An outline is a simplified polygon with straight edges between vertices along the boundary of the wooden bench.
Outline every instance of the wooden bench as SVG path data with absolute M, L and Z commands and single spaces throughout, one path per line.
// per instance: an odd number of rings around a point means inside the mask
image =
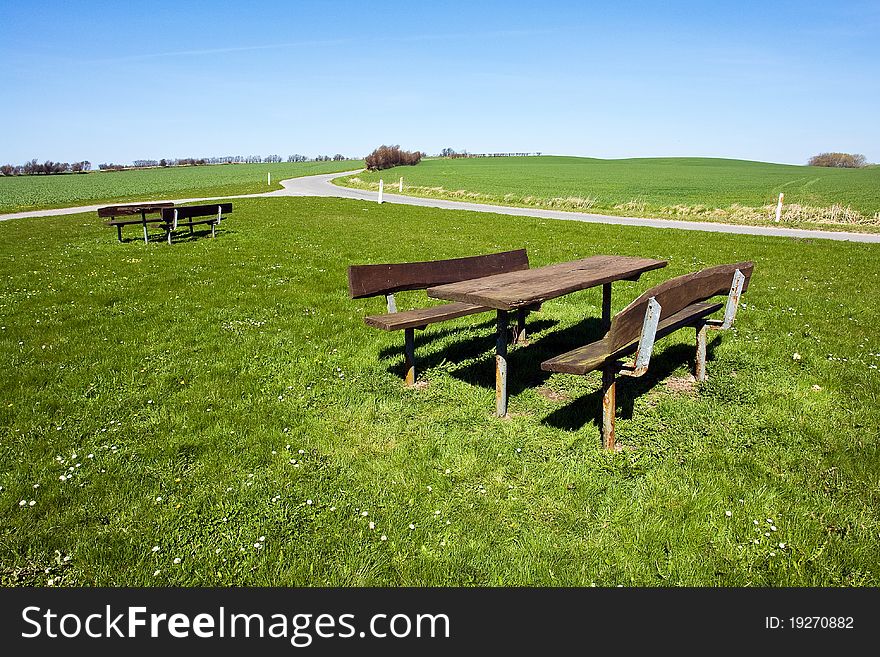
M 159 202 L 157 203 L 145 203 L 103 207 L 97 210 L 99 218 L 110 217 L 110 221 L 106 221 L 104 225 L 117 227 L 118 241 L 122 241 L 121 226 L 138 224 L 143 226 L 144 241 L 148 243 L 147 223 L 162 223 L 161 217 L 147 219 L 147 215 L 160 214 L 162 209 L 172 207 L 174 202 Z M 117 219 L 117 217 L 127 217 L 140 214 L 140 219 Z
M 695 379 L 702 382 L 706 377 L 706 328 L 728 329 L 734 321 L 741 294 L 746 291 L 754 266 L 752 262 L 742 262 L 737 264 L 721 265 L 671 279 L 647 291 L 615 316 L 607 333 L 602 339 L 543 362 L 541 368 L 546 371 L 583 375 L 600 368 L 603 372 L 602 383 L 603 396 L 602 437 L 604 447 L 612 449 L 614 445 L 616 375 L 640 377 L 648 370 L 654 341 L 684 327 L 694 327 L 696 331 Z M 712 320 L 707 317 L 725 307 L 724 320 Z M 724 293 L 728 294 L 726 304 L 708 301 L 713 297 Z M 632 364 L 623 364 L 620 359 L 635 353 Z
M 232 213 L 232 203 L 227 203 L 212 204 L 166 208 L 161 211 L 162 218 L 161 227 L 165 229 L 167 242 L 171 244 L 172 232 L 182 226 L 189 227 L 190 234 L 194 234 L 194 225 L 211 225 L 211 236 L 215 237 L 216 226 L 220 224 L 224 214 Z
M 349 295 L 353 299 L 385 295 L 388 313 L 364 317 L 368 326 L 388 331 L 404 330 L 405 334 L 405 380 L 407 385 L 414 385 L 416 378 L 414 350 L 414 330 L 424 329 L 427 325 L 478 313 L 495 311 L 491 308 L 465 303 L 451 303 L 399 312 L 397 310 L 394 292 L 425 289 L 433 286 L 478 278 L 508 272 L 529 269 L 529 264 L 525 249 L 463 258 L 411 263 L 356 265 L 348 267 Z M 518 334 L 524 336 L 525 310 L 519 314 Z

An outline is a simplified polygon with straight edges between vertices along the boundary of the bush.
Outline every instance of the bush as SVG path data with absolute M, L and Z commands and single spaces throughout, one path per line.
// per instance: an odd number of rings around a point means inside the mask
M 852 168 L 860 168 L 866 166 L 867 162 L 865 156 L 860 154 L 853 154 L 834 152 L 817 154 L 809 159 L 808 165 L 813 166 L 829 167 Z
M 365 158 L 365 163 L 368 170 L 380 170 L 402 165 L 417 165 L 421 160 L 422 154 L 418 151 L 412 152 L 406 151 L 402 151 L 398 145 L 390 146 L 382 145 Z

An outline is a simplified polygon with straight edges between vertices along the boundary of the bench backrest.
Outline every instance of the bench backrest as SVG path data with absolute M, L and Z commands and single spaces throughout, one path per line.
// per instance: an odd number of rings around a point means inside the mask
M 220 213 L 225 215 L 232 212 L 232 203 L 219 203 L 212 204 L 189 206 L 181 206 L 162 209 L 162 217 L 163 221 L 170 222 L 174 221 L 176 211 L 178 220 L 182 220 L 194 217 L 209 216 L 216 215 Z
M 173 207 L 174 202 L 160 202 L 156 203 L 149 203 L 115 206 L 110 206 L 99 208 L 97 212 L 99 217 L 108 217 L 125 216 L 146 213 L 153 213 L 165 208 Z
M 525 270 L 529 268 L 528 259 L 525 248 L 507 252 L 453 259 L 410 263 L 362 265 L 352 265 L 348 269 L 349 294 L 352 299 L 392 294 L 399 291 L 423 289 L 437 285 L 462 281 L 512 271 Z
M 675 314 L 694 303 L 704 301 L 714 296 L 729 293 L 736 269 L 740 270 L 744 277 L 742 292 L 746 292 L 754 265 L 753 261 L 722 265 L 670 279 L 648 290 L 630 304 L 613 318 L 609 335 L 611 353 L 639 339 L 649 301 L 653 296 L 661 307 L 660 321 Z

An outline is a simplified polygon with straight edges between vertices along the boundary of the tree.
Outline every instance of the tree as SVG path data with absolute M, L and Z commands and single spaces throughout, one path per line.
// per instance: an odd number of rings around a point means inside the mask
M 365 158 L 366 166 L 368 170 L 380 170 L 390 168 L 401 165 L 417 165 L 421 160 L 421 152 L 417 151 L 414 152 L 404 151 L 400 149 L 399 145 L 390 146 L 382 145 Z
M 814 166 L 828 167 L 849 168 L 863 168 L 867 163 L 865 156 L 861 154 L 854 154 L 835 152 L 821 153 L 810 158 L 807 165 Z

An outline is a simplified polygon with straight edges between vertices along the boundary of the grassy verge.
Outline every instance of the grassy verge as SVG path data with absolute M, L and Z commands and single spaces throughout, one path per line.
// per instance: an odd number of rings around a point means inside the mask
M 40 209 L 70 207 L 119 201 L 127 202 L 195 197 L 206 197 L 258 193 L 281 189 L 280 180 L 309 175 L 339 172 L 360 168 L 364 163 L 359 160 L 291 163 L 218 165 L 101 172 L 72 175 L 0 177 L 0 214 Z M 267 174 L 271 174 L 272 184 L 267 184 Z
M 784 226 L 880 232 L 880 202 L 875 191 L 880 181 L 880 167 L 846 170 L 700 158 L 664 158 L 621 160 L 598 160 L 585 158 L 533 157 L 529 158 L 436 159 L 425 161 L 417 167 L 400 167 L 380 172 L 367 172 L 335 181 L 340 185 L 376 190 L 380 177 L 389 183 L 387 189 L 394 193 L 399 176 L 404 178 L 404 194 L 490 204 L 606 214 L 753 225 L 774 225 L 776 204 L 780 191 L 786 195 L 781 222 Z
M 880 309 L 871 302 L 880 292 L 874 245 L 655 230 L 323 199 L 242 199 L 214 240 L 204 236 L 144 246 L 134 232 L 124 244 L 92 214 L 0 222 L 0 354 L 6 365 L 0 375 L 0 584 L 55 585 L 786 585 L 880 585 L 880 376 Z M 624 382 L 619 389 L 619 439 L 628 449 L 611 455 L 599 449 L 597 378 L 542 374 L 540 360 L 595 337 L 601 294 L 594 289 L 551 302 L 530 319 L 531 345 L 510 352 L 511 418 L 494 418 L 493 339 L 490 315 L 465 318 L 419 332 L 416 345 L 425 387 L 405 390 L 400 381 L 402 336 L 368 329 L 361 317 L 383 311 L 383 300 L 348 300 L 344 269 L 351 263 L 451 257 L 525 246 L 535 266 L 603 252 L 667 258 L 671 264 L 636 283 L 615 283 L 615 311 L 651 284 L 711 264 L 752 259 L 758 264 L 735 329 L 711 340 L 708 382 L 695 388 L 686 379 L 693 352 L 691 335 L 680 333 L 661 341 L 647 378 Z M 400 308 L 426 303 L 421 292 L 399 297 Z

